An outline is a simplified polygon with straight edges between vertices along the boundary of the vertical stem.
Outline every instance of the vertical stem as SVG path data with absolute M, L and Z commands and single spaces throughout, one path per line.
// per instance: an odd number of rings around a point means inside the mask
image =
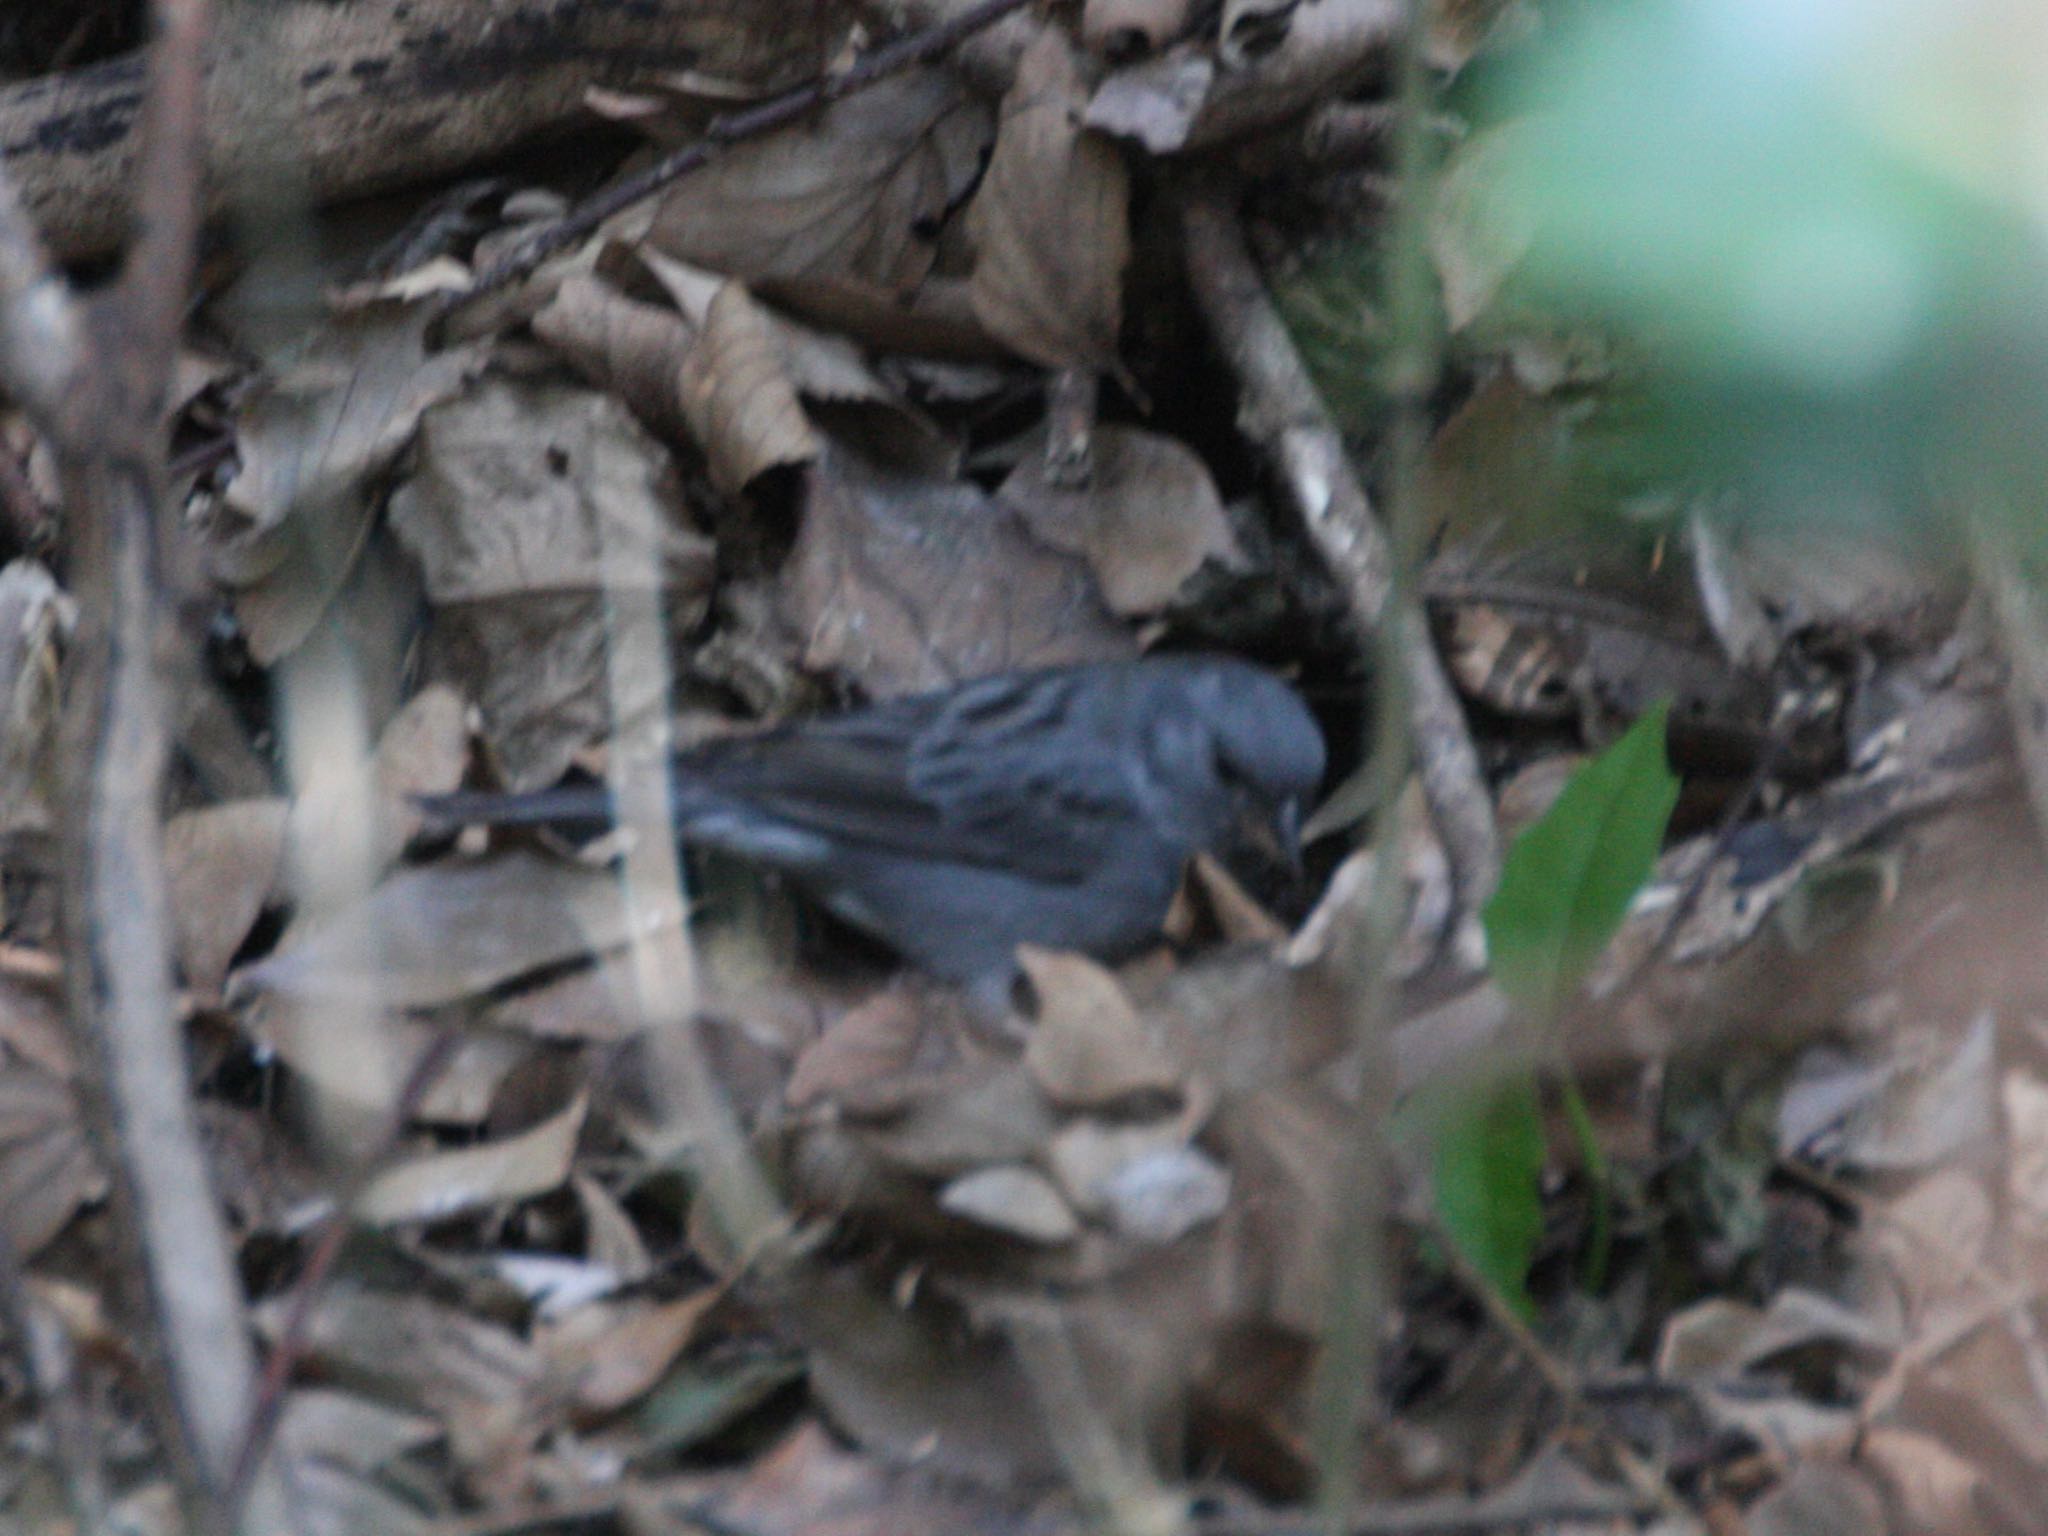
M 1391 407 L 1387 428 L 1385 483 L 1379 501 L 1388 539 L 1388 598 L 1374 636 L 1376 686 L 1368 759 L 1376 787 L 1373 880 L 1350 977 L 1359 1039 L 1359 1095 L 1342 1155 L 1352 1203 L 1335 1241 L 1330 1302 L 1311 1400 L 1311 1444 L 1319 1474 L 1318 1506 L 1327 1530 L 1343 1531 L 1357 1498 L 1357 1440 L 1376 1403 L 1379 1328 L 1387 1303 L 1384 1233 L 1389 1173 L 1385 1136 L 1394 1108 L 1385 1042 L 1394 1002 L 1390 962 L 1401 919 L 1403 787 L 1416 741 L 1412 725 L 1412 659 L 1432 645 L 1421 607 L 1415 600 L 1415 566 L 1422 544 L 1421 474 L 1428 445 L 1428 403 L 1441 367 L 1438 315 L 1426 248 L 1434 181 L 1427 121 L 1429 86 L 1422 54 L 1426 20 L 1421 3 L 1411 3 L 1407 23 L 1396 36 L 1395 167 L 1397 193 L 1387 234 L 1385 379 Z

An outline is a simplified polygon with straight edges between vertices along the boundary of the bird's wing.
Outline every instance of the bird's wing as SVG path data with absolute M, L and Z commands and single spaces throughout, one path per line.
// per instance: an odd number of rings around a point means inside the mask
M 1105 832 L 1133 814 L 1128 793 L 1121 795 L 1107 743 L 1063 729 L 1061 690 L 1036 690 L 1023 703 L 999 690 L 988 700 L 971 688 L 946 695 L 917 696 L 750 737 L 713 742 L 684 755 L 677 764 L 676 800 L 685 835 L 695 821 L 710 839 L 746 847 L 749 817 L 759 817 L 762 846 L 771 848 L 782 829 L 847 845 L 930 860 L 1002 868 L 1045 881 L 1079 881 L 1105 857 Z

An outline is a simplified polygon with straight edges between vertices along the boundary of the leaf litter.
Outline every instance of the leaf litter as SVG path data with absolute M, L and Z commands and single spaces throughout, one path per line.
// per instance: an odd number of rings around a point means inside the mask
M 424 843 L 411 797 L 471 782 L 533 787 L 617 765 L 665 730 L 741 731 L 778 712 L 1200 639 L 1207 580 L 1280 590 L 1246 645 L 1309 684 L 1333 737 L 1358 725 L 1364 692 L 1326 580 L 1304 573 L 1291 531 L 1246 540 L 1235 509 L 1264 495 L 1220 423 L 1249 408 L 1219 369 L 1151 402 L 1137 388 L 1203 351 L 1160 343 L 1156 212 L 1203 147 L 1289 168 L 1252 205 L 1272 279 L 1299 314 L 1333 315 L 1311 257 L 1360 207 L 1361 184 L 1290 159 L 1306 115 L 1379 75 L 1394 8 L 1324 4 L 1088 4 L 1074 29 L 1039 17 L 997 76 L 967 57 L 901 75 L 743 145 L 435 335 L 428 307 L 561 197 L 537 185 L 480 201 L 470 242 L 364 286 L 337 262 L 290 343 L 233 287 L 205 307 L 243 362 L 195 361 L 184 419 L 233 445 L 192 491 L 191 552 L 251 677 L 282 676 L 339 644 L 361 664 L 364 756 L 259 796 L 177 779 L 164 819 L 173 927 L 200 1091 L 263 1337 L 300 1363 L 278 1415 L 314 1528 L 422 1530 L 590 1507 L 646 1528 L 1071 1531 L 1104 1511 L 1132 1526 L 1191 1529 L 1190 1469 L 1217 1469 L 1232 1499 L 1299 1500 L 1333 1469 L 1316 1442 L 1316 1355 L 1351 1276 L 1332 1265 L 1362 1207 L 1346 1176 L 1370 1074 L 1392 1073 L 1400 1096 L 1525 1053 L 1520 1021 L 1443 937 L 1458 897 L 1414 792 L 1398 789 L 1393 834 L 1351 849 L 1347 830 L 1384 812 L 1350 742 L 1311 831 L 1311 901 L 1253 866 L 1204 863 L 1162 949 L 1120 968 L 1034 951 L 1012 1016 L 988 1020 L 740 872 L 702 867 L 651 903 L 598 851 Z M 1644 1510 L 1633 1455 L 1687 1508 L 1769 1530 L 1989 1530 L 1982 1508 L 2038 1506 L 2048 1375 L 2033 1328 L 2043 1210 L 2041 875 L 2005 751 L 1995 638 L 1965 604 L 1955 566 L 1907 538 L 1722 517 L 1679 478 L 1604 458 L 1635 359 L 1545 310 L 1521 286 L 1536 231 L 1501 194 L 1517 124 L 1474 131 L 1452 151 L 1426 234 L 1456 370 L 1423 471 L 1434 552 L 1420 583 L 1513 822 L 1574 813 L 1566 775 L 1667 696 L 1678 820 L 1584 987 L 1552 1001 L 1612 1171 L 1587 1167 L 1547 1094 L 1515 1133 L 1535 1211 L 1523 1259 L 1544 1354 L 1502 1352 L 1409 1165 L 1380 1256 L 1400 1301 L 1375 1319 L 1385 1416 L 1340 1462 L 1388 1517 L 1487 1525 L 1563 1508 L 1591 1521 Z M 106 1187 L 51 987 L 50 750 L 68 618 L 57 577 L 24 557 L 0 572 L 0 794 L 9 932 L 0 968 L 0 1232 L 39 1304 L 66 1317 L 101 1394 L 138 1370 L 101 1315 Z M 725 1230 L 716 1133 L 666 1134 L 670 1027 L 688 1027 L 707 1087 L 781 1202 L 772 1230 Z M 734 25 L 760 40 L 760 78 L 666 80 L 598 104 L 663 144 L 686 140 L 708 109 L 779 88 L 772 7 Z M 354 813 L 350 777 L 370 786 L 372 887 L 341 910 L 317 910 L 291 878 Z M 1360 1030 L 1349 965 L 1383 879 L 1396 885 L 1398 1013 L 1383 1042 Z M 314 1041 L 341 1004 L 369 1010 L 395 1062 L 438 1066 L 403 1102 L 391 1076 L 346 1083 Z M 1074 479 L 1052 464 L 1041 408 L 1059 371 L 1109 381 Z M 320 1159 L 320 1101 L 354 1092 L 394 1130 L 356 1175 Z M 1614 1273 L 1598 1288 L 1571 1281 L 1603 1177 L 1624 1216 Z M 309 1211 L 344 1204 L 356 1229 L 332 1278 L 307 1281 Z M 704 942 L 694 995 L 663 993 L 652 953 L 694 927 Z M 262 690 L 226 676 L 253 762 L 275 746 Z M 1493 32 L 1439 18 L 1432 59 L 1460 61 Z M 652 648 L 621 642 L 631 603 L 659 613 Z M 141 1420 L 116 1400 L 95 1428 L 110 1449 Z M 1772 745 L 1796 695 L 1807 736 Z

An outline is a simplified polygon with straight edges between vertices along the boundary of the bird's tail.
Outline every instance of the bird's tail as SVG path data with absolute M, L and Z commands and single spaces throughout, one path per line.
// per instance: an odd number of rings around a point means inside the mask
M 609 788 L 600 784 L 567 784 L 539 790 L 514 793 L 470 790 L 414 798 L 414 802 L 428 831 L 450 832 L 466 825 L 512 826 L 517 825 L 542 826 L 578 842 L 601 834 L 614 824 L 613 800 Z

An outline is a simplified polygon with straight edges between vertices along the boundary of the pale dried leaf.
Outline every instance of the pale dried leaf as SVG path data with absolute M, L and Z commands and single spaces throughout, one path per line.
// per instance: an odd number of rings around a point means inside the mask
M 554 1190 L 567 1178 L 587 1109 L 587 1099 L 580 1093 L 565 1109 L 527 1131 L 499 1140 L 428 1155 L 397 1164 L 379 1173 L 359 1195 L 354 1208 L 357 1219 L 373 1224 L 440 1220 L 474 1208 L 520 1200 Z
M 177 957 L 188 983 L 203 993 L 216 992 L 233 958 L 277 887 L 289 810 L 283 798 L 270 798 L 201 808 L 172 817 L 164 827 L 164 858 L 173 936 Z
M 1207 49 L 1191 43 L 1111 73 L 1099 84 L 1090 100 L 1084 124 L 1098 133 L 1135 142 L 1152 155 L 1170 155 L 1186 146 L 1216 77 L 1215 61 Z
M 1934 1171 L 1884 1206 L 1889 1219 L 1871 1225 L 1870 1240 L 1873 1251 L 1885 1260 L 1917 1312 L 1940 1301 L 1956 1299 L 1975 1288 L 1975 1277 L 1986 1262 L 1997 1219 L 1990 1194 L 1980 1180 L 1959 1168 Z
M 767 469 L 811 462 L 819 453 L 819 443 L 805 415 L 768 318 L 740 283 L 727 283 L 710 305 L 704 329 L 685 358 L 681 383 L 682 404 L 694 435 L 706 453 L 714 485 L 734 495 Z
M 800 1109 L 822 1101 L 845 1098 L 877 1083 L 888 1083 L 908 1071 L 925 1028 L 914 999 L 900 990 L 882 991 L 840 1017 L 797 1057 L 784 1094 L 790 1107 Z
M 75 1076 L 76 1066 L 69 1036 L 55 989 L 61 978 L 54 970 L 48 989 L 11 976 L 0 976 L 0 1041 L 9 1053 L 52 1076 L 67 1081 Z
M 1107 1183 L 1121 1169 L 1138 1160 L 1186 1146 L 1186 1131 L 1174 1121 L 1154 1121 L 1132 1126 L 1084 1117 L 1063 1128 L 1046 1148 L 1046 1164 L 1070 1206 L 1085 1215 L 1096 1218 L 1108 1208 Z
M 479 699 L 487 737 L 515 788 L 553 782 L 588 741 L 666 706 L 665 668 L 649 665 L 615 678 L 608 656 L 605 593 L 615 589 L 659 591 L 668 623 L 685 629 L 702 616 L 712 575 L 712 547 L 682 521 L 681 493 L 670 455 L 612 398 L 562 384 L 491 379 L 469 394 L 429 412 L 421 425 L 418 471 L 391 498 L 391 526 L 421 564 L 434 610 L 434 669 Z M 623 700 L 622 720 L 612 719 L 614 694 Z
M 1044 453 L 1027 453 L 998 492 L 1045 544 L 1086 557 L 1111 609 L 1121 615 L 1152 614 L 1164 609 L 1206 560 L 1236 570 L 1243 560 L 1215 484 L 1202 460 L 1178 441 L 1142 429 L 1111 424 L 1097 427 L 1093 440 L 1093 473 L 1085 489 L 1067 490 L 1048 484 Z
M 408 445 L 426 408 L 450 397 L 482 367 L 482 349 L 469 345 L 429 355 L 424 344 L 425 310 L 388 306 L 338 321 L 317 334 L 314 347 L 237 415 L 237 472 L 207 524 L 209 562 L 216 580 L 236 591 L 237 610 L 255 660 L 266 665 L 299 646 L 341 587 L 362 550 L 374 504 L 370 491 Z
M 1111 1227 L 1122 1237 L 1151 1247 L 1171 1244 L 1198 1226 L 1217 1220 L 1228 1204 L 1231 1182 L 1229 1174 L 1196 1148 L 1186 1145 L 1142 1154 L 1117 1168 L 1100 1187 Z
M 1905 1529 L 1917 1532 L 1940 1532 L 1947 1536 L 1960 1536 L 1990 1529 L 1983 1520 L 1986 1473 L 1933 1435 L 1905 1428 L 1873 1423 L 1859 1439 L 1856 1458 L 1882 1481 Z
M 619 1041 L 631 1034 L 639 1011 L 630 969 L 612 956 L 492 1002 L 484 1016 L 489 1023 L 501 1029 L 555 1040 Z
M 441 1046 L 441 1064 L 412 1114 L 417 1124 L 478 1130 L 488 1118 L 507 1079 L 523 1065 L 533 1061 L 538 1050 L 533 1042 L 519 1035 L 487 1027 L 465 1026 L 451 1049 Z M 394 1059 L 403 1064 L 401 1078 L 412 1070 L 430 1049 L 440 1046 L 443 1030 L 408 1017 L 390 1017 L 383 1022 L 385 1037 Z M 266 1030 L 287 1065 L 310 1074 L 312 1064 L 302 1058 L 295 1036 Z
M 373 773 L 386 835 L 380 862 L 395 856 L 421 823 L 415 796 L 450 792 L 461 784 L 468 760 L 467 706 L 456 690 L 441 684 L 429 684 L 407 701 L 385 727 L 376 749 Z
M 1135 641 L 1107 615 L 1085 564 L 1039 545 L 1010 513 L 967 482 L 942 482 L 881 474 L 839 454 L 817 467 L 797 543 L 780 579 L 785 620 L 803 637 L 805 665 L 816 670 L 843 670 L 876 695 L 935 688 L 994 671 L 1135 655 Z
M 579 274 L 563 281 L 546 307 L 533 317 L 532 329 L 593 385 L 622 399 L 641 419 L 665 433 L 680 432 L 686 425 L 681 383 L 683 362 L 697 334 L 693 326 L 670 309 L 628 297 L 594 274 Z
M 846 278 L 764 279 L 755 285 L 762 295 L 790 313 L 880 353 L 950 360 L 965 364 L 986 364 L 1011 361 L 1001 343 L 988 332 L 975 312 L 967 279 L 933 276 L 907 301 L 887 290 Z
M 246 988 L 315 997 L 337 995 L 377 999 L 390 1006 L 426 1007 L 475 995 L 519 976 L 624 944 L 635 932 L 615 874 L 516 850 L 484 860 L 454 861 L 401 870 L 375 888 L 363 902 L 326 920 L 294 925 L 273 956 L 238 973 Z M 641 917 L 644 932 L 682 921 L 679 899 Z
M 1069 1241 L 1080 1231 L 1079 1222 L 1052 1185 L 1035 1170 L 1012 1164 L 980 1169 L 952 1181 L 941 1190 L 938 1203 L 947 1213 L 1031 1242 L 1052 1245 Z
M 61 646 L 75 623 L 75 603 L 59 589 L 49 570 L 33 560 L 16 559 L 0 570 L 0 833 L 49 831 L 56 825 L 51 774 L 60 698 Z
M 1797 1463 L 1782 1482 L 1754 1502 L 1744 1513 L 1744 1527 L 1750 1536 L 1865 1536 L 1890 1529 L 1883 1505 L 1867 1477 L 1851 1467 L 1810 1460 Z
M 1852 1166 L 1897 1171 L 1935 1166 L 1991 1131 L 1995 1090 L 1995 1021 L 1988 1012 L 1977 1016 L 1958 1042 L 1942 1029 L 1901 1029 L 1890 1034 L 1877 1055 L 1851 1057 L 1825 1046 L 1807 1051 L 1779 1103 L 1778 1147 L 1789 1155 L 1822 1144 Z
M 1057 1104 L 1083 1108 L 1105 1105 L 1144 1092 L 1170 1093 L 1182 1084 L 1179 1068 L 1152 1040 L 1114 975 L 1085 956 L 1027 946 L 1019 947 L 1018 959 L 1038 998 L 1037 1019 L 1025 1052 L 1025 1064 L 1048 1097 Z
M 858 1445 L 940 1472 L 1008 1483 L 1020 1477 L 1049 1477 L 1057 1467 L 1041 1415 L 1012 1353 L 983 1332 L 962 1332 L 955 1317 L 926 1305 L 898 1306 L 852 1273 L 827 1271 L 794 1277 L 777 1311 L 777 1321 L 805 1347 L 811 1387 L 834 1426 Z
M 695 1336 L 704 1317 L 723 1295 L 723 1288 L 711 1287 L 665 1305 L 639 1300 L 592 1304 L 538 1329 L 535 1342 L 546 1357 L 554 1379 L 583 1413 L 602 1416 L 629 1405 L 656 1385 Z
M 296 1455 L 336 1462 L 362 1473 L 373 1472 L 399 1456 L 429 1446 L 440 1437 L 440 1428 L 431 1418 L 401 1411 L 367 1396 L 327 1387 L 310 1387 L 293 1390 L 286 1399 L 277 1438 Z
M 678 182 L 665 193 L 648 240 L 662 252 L 744 279 L 822 275 L 854 277 L 898 293 L 913 289 L 930 270 L 936 252 L 935 229 L 972 184 L 990 135 L 987 111 L 944 70 L 911 70 L 837 102 L 806 122 L 728 149 L 701 173 Z
M 301 1336 L 310 1359 L 325 1364 L 331 1374 L 394 1390 L 403 1400 L 451 1418 L 478 1405 L 525 1409 L 545 1376 L 545 1363 L 538 1351 L 508 1330 L 422 1296 L 336 1285 L 317 1298 Z M 293 1310 L 291 1296 L 274 1297 L 254 1310 L 257 1326 L 274 1340 Z
M 24 1260 L 38 1252 L 67 1225 L 82 1205 L 105 1196 L 106 1185 L 85 1132 L 75 1094 L 68 1084 L 26 1064 L 0 1069 L 0 1219 L 13 1252 Z
M 889 1124 L 863 1133 L 862 1143 L 898 1169 L 933 1177 L 948 1177 L 994 1163 L 1020 1162 L 1036 1156 L 1057 1130 L 1054 1115 L 1032 1077 L 1015 1063 L 1001 1062 L 958 1070 L 926 1083 Z
M 641 1234 L 616 1197 L 597 1180 L 580 1174 L 571 1177 L 571 1186 L 585 1222 L 584 1247 L 590 1262 L 614 1274 L 622 1285 L 636 1285 L 653 1274 L 653 1259 Z
M 970 286 L 976 315 L 1017 354 L 1048 367 L 1114 369 L 1122 314 L 1122 281 L 1130 253 L 1128 173 L 1116 148 L 1081 126 L 1086 97 L 1068 43 L 1058 28 L 1045 28 L 1026 53 L 1005 102 L 990 166 L 968 210 L 967 227 L 977 255 Z

